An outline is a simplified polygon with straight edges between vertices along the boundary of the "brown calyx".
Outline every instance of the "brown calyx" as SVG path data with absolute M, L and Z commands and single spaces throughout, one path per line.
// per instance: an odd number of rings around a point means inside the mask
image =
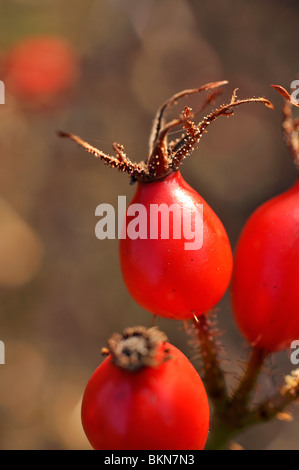
M 128 327 L 120 334 L 115 332 L 108 341 L 108 347 L 104 352 L 106 355 L 108 351 L 114 363 L 120 367 L 131 371 L 135 371 L 147 366 L 156 366 L 169 358 L 169 351 L 163 348 L 161 357 L 156 357 L 160 346 L 167 341 L 167 336 L 156 327 L 146 328 L 142 326 Z
M 78 136 L 61 131 L 57 132 L 59 136 L 69 138 L 74 141 L 82 147 L 88 152 L 99 158 L 105 163 L 112 167 L 118 168 L 120 171 L 128 173 L 131 177 L 131 182 L 138 181 L 144 183 L 161 180 L 170 174 L 178 170 L 183 160 L 194 150 L 202 136 L 206 131 L 207 127 L 220 116 L 231 116 L 235 107 L 252 102 L 257 102 L 262 103 L 268 107 L 273 108 L 272 103 L 264 98 L 252 98 L 240 100 L 236 99 L 236 89 L 233 93 L 229 103 L 221 106 L 206 116 L 196 125 L 192 119 L 200 112 L 213 102 L 220 92 L 218 88 L 228 83 L 227 81 L 218 81 L 209 83 L 195 89 L 184 90 L 174 95 L 163 103 L 159 108 L 154 119 L 149 141 L 149 155 L 146 162 L 134 163 L 127 156 L 122 145 L 114 143 L 113 148 L 116 154 L 113 156 L 108 155 L 84 141 Z M 198 93 L 204 91 L 209 91 L 209 94 L 198 111 L 192 115 L 191 108 L 186 107 L 179 118 L 171 120 L 170 122 L 165 122 L 165 115 L 167 110 L 181 99 L 192 94 Z M 174 141 L 168 143 L 168 134 L 173 128 L 180 126 L 184 129 L 181 137 Z

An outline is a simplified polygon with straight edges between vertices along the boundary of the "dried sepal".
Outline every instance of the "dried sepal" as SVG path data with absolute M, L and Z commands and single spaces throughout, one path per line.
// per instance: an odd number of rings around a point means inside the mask
M 294 119 L 292 113 L 292 106 L 299 107 L 298 101 L 291 95 L 286 91 L 286 89 L 279 85 L 271 85 L 285 100 L 282 110 L 283 114 L 282 131 L 284 140 L 288 148 L 296 166 L 299 170 L 299 119 Z
M 138 370 L 146 366 L 154 367 L 158 365 L 162 362 L 170 358 L 168 349 L 163 348 L 163 354 L 158 359 L 157 354 L 159 347 L 167 341 L 167 337 L 164 332 L 160 331 L 157 327 L 146 328 L 143 326 L 137 326 L 135 327 L 128 327 L 121 333 L 114 333 L 108 341 L 108 349 L 111 355 L 112 361 L 121 368 L 133 371 Z
M 292 422 L 294 418 L 293 417 L 291 413 L 286 411 L 278 412 L 276 416 L 277 420 L 285 422 Z
M 196 109 L 194 113 L 192 113 L 194 117 L 201 113 L 210 105 L 215 102 L 218 97 L 223 93 L 223 90 L 221 89 L 216 89 L 209 93 L 206 98 L 200 106 Z
M 106 347 L 102 347 L 101 350 L 101 354 L 104 356 L 109 356 L 110 354 L 110 352 L 108 348 Z
M 121 144 L 117 143 L 113 143 L 113 145 L 112 146 L 114 151 L 116 152 L 118 160 L 121 162 L 128 162 L 129 160 L 126 155 L 124 151 L 124 146 Z
M 221 95 L 223 91 L 220 89 L 216 89 L 218 90 L 215 90 L 209 94 L 208 95 L 204 101 L 192 114 L 193 118 L 204 111 L 207 107 L 213 103 L 219 95 Z M 170 142 L 168 146 L 169 151 L 169 155 L 170 154 L 174 153 L 174 150 L 177 144 L 183 139 L 184 135 L 184 134 L 179 138 L 175 140 Z
M 284 141 L 289 150 L 292 157 L 297 168 L 299 169 L 299 124 L 298 119 L 293 119 L 292 111 L 290 102 L 285 102 L 283 106 L 283 116 L 282 129 Z
M 273 110 L 273 104 L 268 100 L 262 97 L 237 100 L 237 89 L 235 89 L 229 103 L 221 106 L 217 109 L 213 111 L 202 120 L 196 127 L 192 135 L 188 134 L 183 135 L 181 139 L 175 145 L 172 150 L 173 154 L 172 156 L 171 165 L 174 171 L 178 170 L 179 166 L 184 158 L 192 151 L 206 131 L 207 127 L 219 117 L 223 115 L 227 117 L 234 114 L 234 108 L 247 103 L 261 103 Z
M 152 153 L 149 157 L 147 164 L 148 170 L 150 175 L 155 179 L 161 177 L 165 177 L 169 171 L 170 164 L 168 148 L 167 143 L 167 135 L 171 129 L 179 125 L 181 125 L 184 119 L 175 119 L 168 123 L 160 132 L 156 140 Z
M 221 81 L 217 82 L 212 82 L 195 89 L 185 90 L 172 96 L 171 98 L 164 102 L 157 112 L 150 140 L 150 147 L 151 151 L 146 163 L 143 162 L 137 163 L 132 162 L 127 156 L 124 151 L 124 147 L 117 143 L 113 143 L 113 148 L 116 153 L 115 156 L 108 155 L 84 141 L 79 137 L 75 135 L 60 131 L 57 133 L 62 137 L 67 137 L 74 141 L 82 147 L 88 152 L 99 158 L 112 168 L 116 168 L 129 174 L 131 178 L 131 182 L 139 181 L 143 183 L 160 180 L 164 178 L 173 172 L 178 170 L 183 159 L 194 150 L 201 137 L 209 125 L 220 116 L 229 116 L 233 114 L 235 107 L 252 102 L 257 102 L 262 103 L 271 108 L 273 107 L 269 100 L 262 98 L 253 98 L 237 100 L 236 94 L 237 88 L 233 93 L 230 102 L 213 111 L 207 116 L 197 125 L 192 120 L 197 113 L 206 107 L 219 95 L 220 91 L 215 89 L 227 83 L 226 81 Z M 179 99 L 201 91 L 213 90 L 202 104 L 201 108 L 192 116 L 190 108 L 186 107 L 179 119 L 174 119 L 166 124 L 164 122 L 165 113 L 168 108 L 176 103 Z M 181 125 L 185 129 L 185 133 L 177 140 L 168 145 L 167 138 L 171 129 Z
M 288 375 L 285 376 L 285 382 L 281 390 L 281 394 L 285 396 L 289 396 L 294 398 L 295 399 L 299 398 L 299 368 L 295 370 L 294 370 Z
M 187 89 L 175 94 L 165 101 L 158 109 L 154 119 L 150 136 L 149 143 L 149 155 L 153 154 L 153 150 L 157 140 L 159 134 L 161 130 L 165 124 L 164 120 L 165 112 L 172 106 L 177 103 L 178 100 L 191 95 L 194 94 L 220 87 L 228 83 L 228 81 L 224 81 L 210 82 L 198 88 L 192 89 Z
M 299 109 L 299 104 L 297 100 L 291 95 L 286 91 L 286 89 L 279 85 L 271 85 L 272 89 L 273 88 L 290 103 L 296 107 L 298 107 Z
M 287 417 L 285 411 L 288 406 L 299 399 L 299 369 L 296 369 L 289 374 L 285 378 L 284 384 L 278 393 L 271 397 L 269 397 L 264 402 L 259 404 L 248 412 L 246 418 L 246 425 L 248 426 L 256 424 L 261 422 L 265 422 L 275 418 L 286 420 L 290 421 L 290 417 Z
M 191 138 L 195 137 L 197 132 L 197 127 L 193 121 L 191 120 L 193 117 L 192 113 L 190 112 L 192 111 L 190 107 L 185 107 L 185 110 L 183 111 L 183 115 L 185 119 L 183 126 Z
M 106 154 L 82 139 L 80 137 L 73 134 L 62 131 L 58 131 L 58 135 L 61 137 L 68 138 L 74 141 L 86 151 L 90 153 L 96 157 L 101 159 L 104 163 L 108 165 L 112 168 L 117 168 L 119 171 L 126 172 L 133 177 L 142 181 L 148 181 L 148 175 L 146 170 L 141 163 L 137 164 L 132 162 L 127 157 L 124 152 L 124 147 L 119 144 L 113 144 L 113 147 L 116 152 L 117 156 L 113 156 Z

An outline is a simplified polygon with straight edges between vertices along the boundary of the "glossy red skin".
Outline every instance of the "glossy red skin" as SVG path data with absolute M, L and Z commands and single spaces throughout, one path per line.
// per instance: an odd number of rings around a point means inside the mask
M 138 371 L 132 372 L 120 368 L 112 362 L 111 357 L 107 357 L 104 361 L 96 370 L 89 381 L 85 390 L 82 403 L 82 424 L 87 437 L 94 450 L 200 450 L 204 448 L 208 434 L 209 420 L 209 410 L 208 399 L 202 381 L 192 365 L 182 352 L 169 343 L 165 343 L 162 347 L 168 349 L 171 358 L 154 367 L 144 367 Z
M 291 189 L 265 203 L 253 213 L 244 228 L 236 248 L 232 286 L 232 301 L 235 318 L 240 329 L 249 342 L 268 351 L 274 351 L 289 348 L 292 341 L 299 338 L 299 180 Z
M 37 101 L 50 98 L 59 93 L 69 90 L 77 80 L 78 76 L 78 63 L 76 55 L 70 43 L 65 39 L 53 36 L 39 36 L 31 38 L 25 39 L 14 46 L 7 56 L 5 66 L 5 86 L 20 99 Z
M 128 238 L 120 240 L 120 255 L 122 274 L 127 287 L 133 298 L 144 308 L 154 314 L 164 317 L 176 319 L 186 319 L 201 315 L 215 306 L 225 293 L 230 281 L 232 270 L 232 253 L 227 234 L 221 222 L 215 213 L 199 194 L 185 182 L 180 173 L 176 172 L 159 182 L 138 185 L 137 191 L 131 203 L 141 203 L 147 207 L 152 203 L 158 204 L 165 203 L 169 206 L 175 203 L 182 205 L 182 200 L 189 203 L 192 211 L 196 204 L 203 204 L 203 245 L 199 250 L 184 250 L 185 239 L 140 239 L 132 240 Z

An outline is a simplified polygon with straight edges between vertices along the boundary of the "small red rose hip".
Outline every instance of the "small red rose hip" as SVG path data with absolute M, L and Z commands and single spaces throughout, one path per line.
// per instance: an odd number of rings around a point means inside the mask
M 77 81 L 79 72 L 79 67 L 77 55 L 68 40 L 57 36 L 37 36 L 24 39 L 15 45 L 7 54 L 4 66 L 4 81 L 8 91 L 18 99 L 33 104 L 44 104 L 56 99 L 58 95 L 70 91 Z
M 204 448 L 208 434 L 209 420 L 209 410 L 208 399 L 202 382 L 197 372 L 183 353 L 166 341 L 166 336 L 155 328 L 134 327 L 125 329 L 123 334 L 114 334 L 108 342 L 110 354 L 96 370 L 89 381 L 85 390 L 82 403 L 82 422 L 85 433 L 93 448 L 97 450 L 200 450 Z

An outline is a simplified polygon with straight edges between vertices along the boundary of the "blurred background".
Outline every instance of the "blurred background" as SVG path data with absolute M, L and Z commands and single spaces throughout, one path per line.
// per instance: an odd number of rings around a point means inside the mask
M 112 153 L 111 144 L 116 141 L 122 144 L 131 160 L 140 161 L 147 157 L 149 132 L 156 109 L 166 98 L 183 89 L 197 87 L 209 81 L 230 80 L 220 102 L 228 100 L 234 88 L 239 87 L 238 97 L 265 96 L 273 102 L 275 111 L 254 104 L 238 109 L 231 119 L 219 119 L 209 130 L 182 169 L 183 176 L 211 205 L 225 225 L 233 247 L 247 218 L 259 204 L 289 187 L 296 180 L 296 172 L 281 137 L 281 98 L 269 85 L 280 84 L 289 90 L 291 82 L 298 77 L 298 54 L 299 6 L 296 0 L 235 0 L 229 1 L 167 0 L 0 0 L 0 78 L 5 84 L 5 104 L 0 107 L 0 339 L 5 342 L 6 364 L 0 366 L 0 449 L 90 449 L 80 424 L 80 400 L 89 377 L 102 360 L 101 351 L 111 333 L 136 324 L 151 325 L 151 315 L 136 304 L 126 291 L 120 272 L 117 240 L 98 240 L 95 236 L 95 207 L 102 202 L 117 205 L 117 195 L 126 195 L 128 203 L 135 191 L 126 176 L 108 168 L 72 143 L 58 138 L 56 132 L 59 128 L 77 134 L 106 153 Z M 275 422 L 254 428 L 239 436 L 236 442 L 248 449 L 298 449 L 299 416 L 295 409 L 292 423 Z M 233 322 L 228 293 L 217 307 L 220 328 L 225 331 L 223 342 L 230 361 L 224 362 L 232 387 L 249 351 Z M 277 355 L 267 364 L 256 396 L 271 396 L 292 366 L 287 351 Z M 42 54 L 34 41 L 22 49 L 28 38 L 55 37 L 57 50 L 50 65 L 44 64 L 41 77 L 33 70 Z M 167 333 L 170 341 L 190 356 L 187 336 L 179 322 L 158 319 L 156 323 Z M 196 108 L 198 98 L 194 97 L 187 103 Z

